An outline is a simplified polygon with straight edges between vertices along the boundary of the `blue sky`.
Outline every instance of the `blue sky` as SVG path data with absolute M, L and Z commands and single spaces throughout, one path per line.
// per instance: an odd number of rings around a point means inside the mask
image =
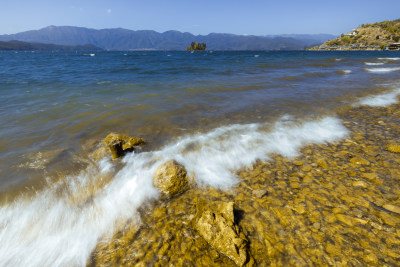
M 258 35 L 304 33 L 312 34 L 319 33 L 341 34 L 361 25 L 360 24 L 400 18 L 400 1 L 342 0 L 302 0 L 277 0 L 273 1 L 269 0 L 184 0 L 49 0 L 0 0 L 0 34 L 9 34 L 27 30 L 38 29 L 51 25 L 62 26 L 79 26 L 97 29 L 121 27 L 134 30 L 154 30 L 160 32 L 171 30 L 187 31 L 196 34 L 207 34 L 211 32 Z

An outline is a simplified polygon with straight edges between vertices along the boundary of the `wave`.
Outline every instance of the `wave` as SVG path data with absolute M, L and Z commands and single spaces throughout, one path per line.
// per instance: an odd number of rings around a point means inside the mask
M 114 167 L 110 159 L 106 158 L 92 165 L 76 176 L 70 176 L 28 199 L 21 199 L 0 208 L 0 239 L 3 244 L 0 248 L 0 266 L 85 266 L 93 250 L 98 242 L 111 237 L 112 232 L 122 223 L 130 219 L 138 223 L 140 219 L 136 211 L 147 200 L 157 198 L 159 193 L 152 185 L 152 176 L 157 166 L 168 159 L 173 158 L 183 164 L 194 177 L 196 183 L 203 186 L 207 185 L 224 189 L 231 187 L 238 182 L 238 178 L 232 172 L 252 163 L 257 159 L 268 160 L 270 155 L 278 153 L 286 157 L 295 157 L 301 147 L 307 144 L 330 142 L 343 138 L 347 135 L 347 130 L 337 118 L 330 117 L 301 123 L 288 115 L 273 124 L 259 124 L 233 125 L 217 128 L 205 134 L 197 134 L 183 137 L 156 151 L 129 154 L 122 160 L 125 165 L 117 174 L 113 172 Z M 107 176 L 110 181 L 102 185 Z
M 394 58 L 378 58 L 378 60 L 386 60 L 395 61 L 400 60 L 400 57 L 396 57 Z
M 365 68 L 366 71 L 376 73 L 384 73 L 396 71 L 400 70 L 400 67 L 391 67 L 393 68 L 387 67 L 389 68 Z
M 379 62 L 381 63 L 369 62 L 364 62 L 365 65 L 383 65 L 386 63 Z
M 353 71 L 349 70 L 340 70 L 336 71 L 337 73 L 343 75 L 347 75 L 351 73 Z
M 378 95 L 370 96 L 361 99 L 357 105 L 365 105 L 375 107 L 381 107 L 386 106 L 397 103 L 397 98 L 400 93 L 400 89 L 397 89 L 391 92 Z

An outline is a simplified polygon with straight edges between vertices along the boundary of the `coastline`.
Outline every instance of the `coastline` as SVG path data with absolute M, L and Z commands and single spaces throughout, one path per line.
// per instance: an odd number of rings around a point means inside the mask
M 254 164 L 237 172 L 240 182 L 233 188 L 229 190 L 195 187 L 172 199 L 163 198 L 145 205 L 139 209 L 141 223 L 122 222 L 111 241 L 99 243 L 92 255 L 92 261 L 89 266 L 131 265 L 138 266 L 162 266 L 168 264 L 194 266 L 235 266 L 234 262 L 213 248 L 190 227 L 190 222 L 196 212 L 196 198 L 205 199 L 209 201 L 234 201 L 236 221 L 249 240 L 249 250 L 257 266 L 271 265 L 276 266 L 295 266 L 326 265 L 345 266 L 350 264 L 366 266 L 383 264 L 396 265 L 400 258 L 400 232 L 397 228 L 400 224 L 400 186 L 398 182 L 400 178 L 400 154 L 391 152 L 386 149 L 389 144 L 397 144 L 400 133 L 398 126 L 400 118 L 400 102 L 387 107 L 354 107 L 340 111 L 338 116 L 349 131 L 349 137 L 335 143 L 313 144 L 302 148 L 299 156 L 291 160 L 276 154 L 270 161 L 258 161 Z

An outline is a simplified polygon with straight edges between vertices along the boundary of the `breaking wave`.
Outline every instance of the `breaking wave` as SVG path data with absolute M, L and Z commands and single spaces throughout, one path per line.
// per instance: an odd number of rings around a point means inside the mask
M 337 118 L 329 117 L 314 121 L 300 122 L 289 116 L 285 116 L 273 124 L 259 124 L 233 125 L 217 128 L 204 134 L 196 134 L 183 137 L 165 146 L 161 150 L 128 155 L 123 159 L 124 167 L 115 174 L 112 160 L 105 158 L 89 167 L 76 176 L 70 176 L 28 199 L 21 199 L 0 208 L 0 239 L 4 245 L 0 246 L 0 266 L 86 266 L 90 256 L 97 243 L 110 237 L 119 224 L 127 220 L 140 221 L 136 210 L 148 200 L 157 198 L 159 193 L 152 185 L 152 176 L 157 166 L 168 159 L 173 158 L 183 164 L 199 185 L 207 185 L 224 189 L 232 186 L 239 181 L 232 171 L 249 165 L 257 159 L 268 160 L 270 155 L 278 153 L 286 157 L 295 157 L 302 146 L 312 143 L 332 142 L 345 137 L 348 131 Z M 106 184 L 107 177 L 111 177 Z
M 365 70 L 369 72 L 378 73 L 385 73 L 389 72 L 398 71 L 400 70 L 400 67 L 389 67 L 385 68 L 366 68 Z
M 377 62 L 364 62 L 365 65 L 373 65 L 371 66 L 378 65 L 383 65 L 386 64 L 381 62 L 375 63 Z
M 393 104 L 394 104 L 398 101 L 397 98 L 400 93 L 400 89 L 395 89 L 397 90 L 391 91 L 391 92 L 373 96 L 369 96 L 362 99 L 360 101 L 357 105 L 364 105 L 376 107 L 381 106 L 387 106 Z

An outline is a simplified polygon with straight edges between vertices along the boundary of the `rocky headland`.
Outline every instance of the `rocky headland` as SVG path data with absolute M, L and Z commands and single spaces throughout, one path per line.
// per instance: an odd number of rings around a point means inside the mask
M 368 24 L 364 24 L 357 28 L 345 34 L 343 34 L 337 38 L 326 42 L 319 46 L 310 48 L 309 50 L 352 50 L 356 51 L 363 50 L 400 50 L 400 19 L 396 20 Z

